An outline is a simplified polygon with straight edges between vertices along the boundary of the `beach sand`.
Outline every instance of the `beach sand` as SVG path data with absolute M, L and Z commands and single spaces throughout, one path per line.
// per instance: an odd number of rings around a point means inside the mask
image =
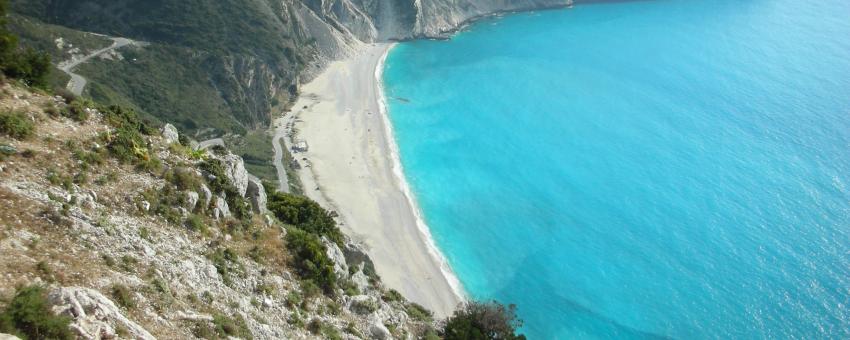
M 429 308 L 440 318 L 449 315 L 461 300 L 460 296 L 462 290 L 433 243 L 404 182 L 390 125 L 383 111 L 383 102 L 379 79 L 382 65 L 391 44 L 366 45 L 352 57 L 332 64 L 315 79 L 301 88 L 301 94 L 291 113 L 275 121 L 277 136 L 291 135 L 286 141 L 289 148 L 295 140 L 304 140 L 309 144 L 309 151 L 293 154 L 303 167 L 299 172 L 306 194 L 324 206 L 338 212 L 342 230 L 356 241 L 365 245 L 378 273 L 386 285 L 397 290 L 410 300 Z

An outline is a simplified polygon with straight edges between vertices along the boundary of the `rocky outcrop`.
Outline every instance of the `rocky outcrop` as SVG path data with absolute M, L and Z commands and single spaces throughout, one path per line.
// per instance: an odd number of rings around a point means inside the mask
M 236 188 L 240 196 L 244 197 L 247 191 L 248 185 L 248 173 L 244 166 L 244 162 L 242 158 L 233 154 L 228 154 L 220 158 L 224 166 L 225 174 L 229 180 Z
M 256 213 L 262 213 L 266 212 L 267 198 L 266 192 L 264 187 L 261 181 L 257 178 L 253 177 L 249 177 L 247 189 L 246 193 L 246 197 L 252 206 L 252 210 Z
M 327 237 L 322 236 L 322 242 L 325 246 L 327 250 L 327 255 L 332 261 L 334 265 L 334 271 L 337 276 L 345 279 L 348 275 L 348 266 L 344 255 L 341 249 L 333 242 L 326 238 Z
M 125 317 L 114 303 L 96 290 L 77 287 L 56 288 L 48 294 L 48 300 L 52 306 L 55 313 L 68 316 L 72 319 L 71 328 L 83 339 L 111 339 L 116 337 L 117 333 L 116 329 L 120 328 L 128 333 L 131 338 L 147 340 L 156 339 L 142 327 Z
M 220 197 L 215 197 L 215 206 L 213 210 L 213 218 L 218 219 L 227 218 L 231 216 L 231 212 L 230 212 L 228 204 L 224 198 Z
M 177 130 L 173 125 L 169 124 L 165 124 L 162 129 L 161 134 L 164 140 L 168 144 L 175 143 L 179 141 L 179 134 Z

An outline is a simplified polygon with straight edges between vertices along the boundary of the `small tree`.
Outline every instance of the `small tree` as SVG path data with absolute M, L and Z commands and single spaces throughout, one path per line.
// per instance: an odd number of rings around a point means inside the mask
M 292 255 L 293 259 L 293 264 L 299 276 L 306 280 L 311 281 L 319 286 L 328 294 L 332 294 L 336 286 L 336 276 L 334 272 L 332 260 L 326 254 L 326 248 L 321 241 L 316 235 L 297 229 L 290 229 L 286 237 L 287 247 Z
M 47 301 L 45 289 L 39 286 L 30 286 L 18 290 L 12 301 L 0 314 L 0 333 L 10 333 L 26 339 L 74 339 L 69 327 L 70 320 L 66 317 L 57 316 L 51 311 Z
M 505 339 L 510 340 L 526 338 L 523 334 L 515 334 L 517 328 L 522 327 L 522 321 L 516 317 L 516 305 L 504 306 L 495 301 L 485 303 L 472 301 L 464 304 L 448 319 L 442 334 L 446 340 L 486 340 Z
M 18 46 L 18 38 L 8 30 L 6 26 L 7 22 L 6 17 L 8 9 L 7 0 L 0 0 L 0 72 L 9 77 L 19 79 L 28 85 L 37 87 L 46 88 L 48 85 L 47 77 L 51 69 L 49 56 L 45 53 L 36 51 L 30 48 L 21 50 Z

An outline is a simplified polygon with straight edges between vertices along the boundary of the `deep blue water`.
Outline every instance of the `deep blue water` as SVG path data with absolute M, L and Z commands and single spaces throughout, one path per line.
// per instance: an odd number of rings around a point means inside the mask
M 384 77 L 392 120 L 405 172 L 436 241 L 471 297 L 517 303 L 526 334 L 533 339 L 673 337 L 679 339 L 850 338 L 850 1 L 732 0 L 621 1 L 483 20 L 450 41 L 419 41 L 400 44 L 389 55 Z

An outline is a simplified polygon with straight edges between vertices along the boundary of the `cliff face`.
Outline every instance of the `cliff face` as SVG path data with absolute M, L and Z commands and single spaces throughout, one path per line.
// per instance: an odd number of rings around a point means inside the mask
M 431 37 L 443 38 L 472 18 L 499 12 L 567 6 L 572 0 L 171 0 L 12 0 L 12 8 L 16 13 L 45 23 L 63 26 L 78 30 L 128 38 L 151 43 L 153 49 L 178 50 L 193 57 L 205 56 L 199 68 L 186 71 L 197 73 L 180 79 L 172 76 L 181 73 L 168 71 L 183 69 L 196 58 L 186 59 L 185 55 L 140 52 L 139 60 L 147 58 L 152 61 L 143 68 L 123 67 L 98 60 L 93 68 L 123 71 L 90 75 L 98 82 L 112 90 L 89 94 L 102 101 L 131 103 L 142 110 L 165 121 L 177 122 L 180 127 L 192 130 L 210 127 L 223 131 L 239 132 L 269 125 L 272 102 L 285 102 L 292 98 L 299 82 L 305 80 L 330 61 L 349 55 L 361 43 Z M 230 121 L 206 121 L 191 107 L 181 108 L 181 98 L 188 95 L 224 102 L 218 107 L 205 108 L 210 116 L 228 116 Z M 176 100 L 173 92 L 184 90 L 155 85 L 176 82 L 192 87 L 191 94 L 178 93 Z M 151 64 L 165 72 L 150 72 Z

